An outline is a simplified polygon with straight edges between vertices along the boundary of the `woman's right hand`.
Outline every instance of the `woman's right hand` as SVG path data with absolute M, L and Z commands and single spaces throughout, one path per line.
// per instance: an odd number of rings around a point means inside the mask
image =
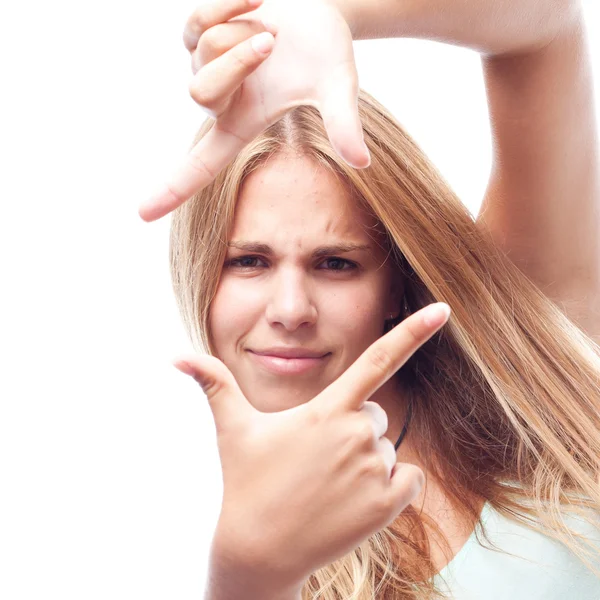
M 147 221 L 155 220 L 169 213 L 212 182 L 216 175 L 233 160 L 240 150 L 296 106 L 311 105 L 320 111 L 332 147 L 348 163 L 357 168 L 367 167 L 370 161 L 358 112 L 358 77 L 354 59 L 352 33 L 339 8 L 330 0 L 303 0 L 299 2 L 264 0 L 253 3 L 249 0 L 206 0 L 189 18 L 184 33 L 184 43 L 191 54 L 194 77 L 190 86 L 190 94 L 216 121 L 211 129 L 189 152 L 186 163 L 159 192 L 139 209 L 140 216 Z M 271 48 L 262 54 L 252 45 L 259 38 Z
M 395 374 L 419 347 L 447 322 L 444 303 L 434 303 L 411 315 L 371 345 L 343 374 L 309 402 L 281 412 L 265 413 L 256 410 L 242 393 L 233 375 L 219 359 L 208 355 L 177 359 L 173 364 L 202 385 L 214 418 L 224 486 L 221 512 L 213 540 L 213 548 L 235 568 L 286 587 L 300 585 L 315 571 L 352 551 L 363 541 L 392 522 L 420 492 L 425 477 L 416 465 L 397 463 L 394 444 L 384 436 L 388 425 L 386 412 L 377 404 L 368 400 L 374 392 Z M 429 325 L 423 318 L 432 315 Z

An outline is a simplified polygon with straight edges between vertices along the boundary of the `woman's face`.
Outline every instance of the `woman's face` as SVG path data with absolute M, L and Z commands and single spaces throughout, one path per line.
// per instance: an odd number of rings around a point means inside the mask
M 265 166 L 255 171 L 246 179 L 237 202 L 233 229 L 216 296 L 211 307 L 209 323 L 217 357 L 227 365 L 250 403 L 263 412 L 280 411 L 309 401 L 343 373 L 369 345 L 383 334 L 384 322 L 391 314 L 398 316 L 402 289 L 386 254 L 366 232 L 375 222 L 359 210 L 335 175 L 305 158 L 278 154 Z M 290 347 L 311 350 L 327 356 L 316 361 L 316 365 L 300 373 L 275 372 L 263 364 L 253 352 L 263 352 L 275 347 Z M 351 244 L 368 247 L 350 251 L 332 250 L 320 255 L 315 254 L 320 247 Z M 264 248 L 245 249 L 234 246 L 261 244 Z M 381 397 L 390 392 L 390 387 L 378 390 Z

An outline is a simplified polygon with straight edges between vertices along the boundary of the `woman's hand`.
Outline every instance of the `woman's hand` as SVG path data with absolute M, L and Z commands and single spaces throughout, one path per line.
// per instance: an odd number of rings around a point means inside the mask
M 420 492 L 424 479 L 422 471 L 416 465 L 397 463 L 394 444 L 384 436 L 388 425 L 387 415 L 379 405 L 368 400 L 447 320 L 446 305 L 435 303 L 413 314 L 370 346 L 343 374 L 309 402 L 281 412 L 265 413 L 256 410 L 244 396 L 231 372 L 216 357 L 206 356 L 177 359 L 174 363 L 177 368 L 193 377 L 201 384 L 209 402 L 215 422 L 224 486 L 222 507 L 213 542 L 213 552 L 235 572 L 254 582 L 264 580 L 287 589 L 300 585 L 313 572 L 350 552 L 366 539 L 392 522 Z
M 279 0 L 267 0 L 255 11 L 260 1 L 251 6 L 250 0 L 211 0 L 193 13 L 185 26 L 184 43 L 192 55 L 192 68 L 195 74 L 190 86 L 191 95 L 217 122 L 189 153 L 187 163 L 173 177 L 159 193 L 139 209 L 140 216 L 147 221 L 155 220 L 169 213 L 211 182 L 222 169 L 229 164 L 241 149 L 290 110 L 299 105 L 315 106 L 320 112 L 332 146 L 345 161 L 357 168 L 368 167 L 370 159 L 364 140 L 357 106 L 358 82 L 350 29 L 341 13 L 330 0 L 303 0 L 299 2 L 283 2 Z M 262 42 L 267 50 L 262 52 L 252 45 L 254 41 Z M 261 18 L 272 25 L 264 25 Z

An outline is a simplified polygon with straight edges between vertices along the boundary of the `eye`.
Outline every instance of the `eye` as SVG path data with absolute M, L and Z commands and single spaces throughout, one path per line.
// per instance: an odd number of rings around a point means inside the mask
M 244 256 L 226 261 L 225 266 L 227 267 L 238 266 L 241 270 L 245 269 L 254 268 L 254 266 L 246 264 L 242 265 L 240 263 L 247 261 L 259 260 L 259 257 L 255 256 Z
M 225 267 L 236 267 L 242 270 L 257 268 L 256 265 L 249 265 L 247 261 L 263 260 L 257 256 L 243 256 L 235 259 L 231 259 L 225 262 Z M 334 262 L 334 264 L 346 264 L 349 268 L 334 268 L 326 269 L 324 270 L 337 271 L 347 271 L 356 269 L 357 267 L 356 263 L 348 260 L 337 257 L 328 257 L 321 264 L 329 262 L 329 263 Z
M 338 271 L 347 270 L 351 270 L 356 269 L 357 265 L 354 263 L 345 259 L 344 259 L 337 257 L 331 257 L 326 259 L 325 259 L 324 263 L 325 262 L 333 261 L 335 263 L 339 263 L 337 264 L 343 263 L 347 264 L 349 268 L 345 269 L 341 268 L 337 269 L 328 269 L 331 270 Z

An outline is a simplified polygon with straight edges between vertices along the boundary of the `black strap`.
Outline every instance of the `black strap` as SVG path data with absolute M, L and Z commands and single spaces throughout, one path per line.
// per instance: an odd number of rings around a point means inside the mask
M 398 439 L 395 445 L 395 450 L 397 450 L 404 438 L 407 432 L 410 421 L 412 417 L 412 397 L 409 402 L 405 423 Z

